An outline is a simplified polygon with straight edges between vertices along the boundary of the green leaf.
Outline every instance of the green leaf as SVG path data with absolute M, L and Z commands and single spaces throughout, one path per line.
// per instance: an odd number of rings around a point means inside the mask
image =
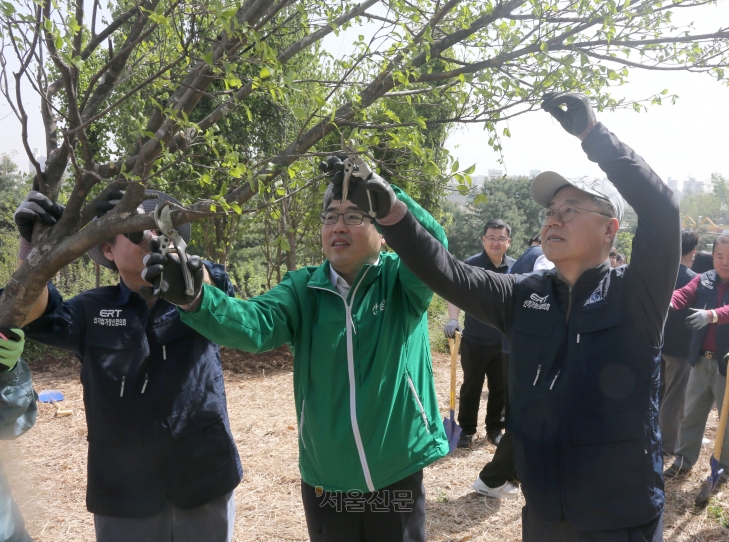
M 264 66 L 261 70 L 259 76 L 261 80 L 264 80 L 270 78 L 272 74 L 268 67 Z
M 242 210 L 240 206 L 236 203 L 231 203 L 230 206 L 238 215 L 242 214 Z
M 296 119 L 298 120 L 302 120 L 307 117 L 307 113 L 303 108 L 299 107 L 294 107 L 293 109 L 293 113 Z
M 457 160 L 456 159 L 452 166 L 451 171 L 451 173 L 455 173 L 459 168 L 459 161 Z
M 488 201 L 488 197 L 484 194 L 483 193 L 476 195 L 472 204 L 477 205 L 489 202 Z
M 472 174 L 475 170 L 476 165 L 474 164 L 472 165 L 464 171 L 464 174 L 468 175 Z

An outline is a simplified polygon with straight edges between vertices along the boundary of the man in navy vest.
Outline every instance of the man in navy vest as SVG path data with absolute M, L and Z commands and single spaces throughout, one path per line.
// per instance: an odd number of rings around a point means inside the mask
M 684 310 L 669 312 L 664 329 L 664 345 L 662 350 L 659 425 L 661 430 L 664 454 L 673 456 L 675 448 L 680 422 L 683 416 L 684 400 L 691 365 L 687 361 L 693 331 L 684 324 L 689 314 L 689 308 Z M 698 242 L 698 236 L 693 230 L 682 230 L 681 243 L 682 256 L 675 288 L 677 291 L 687 285 L 696 274 L 689 268 L 692 264 Z
M 661 443 L 658 421 L 658 387 L 663 325 L 675 283 L 680 257 L 680 223 L 678 205 L 671 191 L 641 157 L 596 120 L 588 98 L 578 93 L 546 94 L 542 107 L 556 118 L 568 133 L 578 137 L 587 156 L 607 174 L 609 180 L 570 180 L 550 171 L 535 177 L 531 189 L 532 198 L 545 208 L 540 212 L 542 247 L 556 269 L 524 275 L 499 274 L 463 264 L 446 251 L 395 198 L 391 187 L 378 177 L 350 184 L 350 198 L 361 209 L 374 213 L 389 246 L 397 252 L 402 262 L 438 294 L 476 318 L 504 332 L 511 342 L 509 429 L 514 433 L 516 468 L 526 503 L 521 515 L 524 541 L 644 540 L 661 541 L 664 500 Z M 622 195 L 639 217 L 631 265 L 610 269 L 608 255 L 617 234 L 623 210 Z
M 120 274 L 118 285 L 91 289 L 65 301 L 50 282 L 26 319 L 25 336 L 47 345 L 72 352 L 80 359 L 88 437 L 87 509 L 93 513 L 97 542 L 150 541 L 231 542 L 235 516 L 234 489 L 242 479 L 242 468 L 229 425 L 219 347 L 181 322 L 177 308 L 165 300 L 139 296 L 150 285 L 141 278 L 150 241 L 160 232 L 150 230 L 116 236 L 92 248 L 88 254 L 93 261 Z M 31 192 L 14 216 L 22 237 L 19 260 L 31 257 L 29 241 L 36 221 L 52 224 L 62 216 L 63 208 L 37 192 Z M 223 266 L 192 257 L 195 284 L 205 281 L 234 296 L 232 285 Z M 179 206 L 180 202 L 166 194 L 151 190 L 147 193 L 155 198 L 144 201 L 137 212 L 151 212 L 164 201 Z M 111 191 L 99 207 L 100 214 L 111 211 L 124 192 Z M 189 243 L 190 229 L 189 224 L 177 228 L 182 238 Z
M 712 252 L 715 269 L 694 277 L 686 286 L 674 292 L 671 304 L 673 309 L 680 310 L 689 307 L 692 313 L 685 321 L 693 330 L 687 358 L 691 368 L 686 388 L 684 408 L 676 442 L 674 464 L 665 472 L 666 476 L 675 476 L 688 472 L 698 460 L 707 419 L 714 403 L 720 411 L 726 387 L 727 362 L 723 359 L 729 351 L 729 326 L 723 325 L 729 322 L 729 243 L 729 235 L 720 235 L 715 241 Z M 729 431 L 725 435 L 720 462 L 725 471 L 729 475 Z
M 490 442 L 498 446 L 505 426 L 504 414 L 505 388 L 501 354 L 502 333 L 470 316 L 466 312 L 461 348 L 461 361 L 464 377 L 459 396 L 458 422 L 463 431 L 457 444 L 458 448 L 469 448 L 475 437 L 478 425 L 478 413 L 484 381 L 486 379 L 488 390 L 488 398 L 485 422 L 487 437 Z M 507 273 L 516 259 L 506 256 L 510 243 L 511 227 L 502 220 L 497 219 L 486 222 L 481 239 L 484 250 L 466 259 L 466 264 L 501 273 Z M 461 309 L 449 302 L 448 307 L 449 320 L 444 327 L 444 332 L 447 337 L 454 337 L 456 329 L 460 331 L 458 319 Z

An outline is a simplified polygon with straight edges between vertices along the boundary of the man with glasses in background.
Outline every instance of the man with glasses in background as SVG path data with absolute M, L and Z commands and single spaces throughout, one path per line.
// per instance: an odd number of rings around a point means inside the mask
M 425 495 L 422 469 L 447 454 L 449 448 L 437 404 L 429 347 L 427 309 L 433 294 L 392 252 L 383 252 L 385 244 L 373 221 L 343 195 L 341 178 L 345 163 L 333 156 L 321 166 L 337 180 L 324 194 L 321 231 L 322 250 L 326 258 L 323 264 L 288 272 L 279 284 L 267 292 L 247 300 L 229 298 L 213 287 L 202 286 L 194 303 L 181 312 L 182 321 L 218 344 L 251 352 L 265 352 L 288 342 L 294 353 L 294 395 L 297 416 L 302 499 L 310 539 L 314 542 L 420 542 L 425 540 Z M 153 253 L 147 261 L 146 280 L 152 282 L 162 271 L 166 281 L 182 274 L 177 260 Z M 406 206 L 439 243 L 447 243 L 442 227 L 409 197 L 395 188 Z M 180 280 L 163 288 L 162 296 L 179 305 L 187 304 L 180 299 Z M 366 166 L 359 160 L 360 172 Z
M 501 352 L 503 334 L 494 328 L 479 321 L 466 312 L 461 347 L 461 363 L 463 370 L 463 380 L 459 396 L 458 423 L 462 430 L 457 446 L 461 448 L 469 448 L 476 437 L 478 425 L 478 413 L 485 380 L 488 388 L 488 397 L 485 421 L 487 440 L 497 447 L 501 440 L 505 426 L 504 410 L 505 404 L 505 378 L 503 372 Z M 466 259 L 466 264 L 499 273 L 508 273 L 515 259 L 505 255 L 511 244 L 510 234 L 512 228 L 502 220 L 494 219 L 485 224 L 481 240 L 483 251 Z M 461 331 L 458 319 L 461 309 L 452 303 L 448 303 L 448 311 L 449 321 L 443 326 L 446 337 L 453 338 L 456 331 Z M 499 491 L 510 491 L 516 495 L 516 489 L 503 487 L 496 488 L 485 488 L 495 494 L 489 496 L 500 497 Z
M 555 269 L 525 275 L 501 274 L 463 264 L 447 252 L 390 194 L 392 188 L 377 175 L 349 187 L 349 197 L 361 209 L 374 214 L 388 244 L 414 273 L 437 293 L 476 318 L 504 332 L 511 342 L 509 377 L 511 411 L 508 426 L 514 435 L 516 468 L 526 503 L 521 513 L 524 542 L 663 540 L 662 525 L 664 502 L 661 441 L 658 423 L 658 387 L 663 328 L 677 274 L 680 256 L 680 211 L 671 191 L 643 159 L 597 121 L 587 96 L 563 92 L 546 94 L 542 105 L 570 134 L 579 138 L 588 158 L 599 165 L 610 180 L 568 179 L 549 171 L 532 180 L 531 196 L 542 208 L 542 245 L 546 257 L 555 264 Z M 623 211 L 622 195 L 639 216 L 630 265 L 611 269 L 608 256 L 618 232 Z

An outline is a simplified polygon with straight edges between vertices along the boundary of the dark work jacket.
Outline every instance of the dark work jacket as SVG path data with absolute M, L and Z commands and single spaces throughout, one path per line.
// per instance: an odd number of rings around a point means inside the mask
M 729 288 L 721 302 L 717 303 L 717 294 L 716 285 L 719 279 L 715 270 L 711 270 L 705 273 L 702 273 L 697 292 L 696 300 L 692 307 L 710 310 L 723 306 L 729 303 Z M 723 358 L 729 351 L 729 325 L 717 325 L 716 331 L 717 359 L 719 363 L 719 369 L 722 376 L 726 376 L 727 372 L 727 365 L 723 362 Z M 702 329 L 693 331 L 692 335 L 688 360 L 692 367 L 693 367 L 700 356 L 701 349 L 708 326 L 704 326 Z
M 599 123 L 581 143 L 590 160 L 597 162 L 638 216 L 631 265 L 612 269 L 607 261 L 583 273 L 572 288 L 558 278 L 556 269 L 537 271 L 529 275 L 499 274 L 464 265 L 447 252 L 408 213 L 396 224 L 381 227 L 388 244 L 429 288 L 476 318 L 504 332 L 511 342 L 509 382 L 511 412 L 507 425 L 514 433 L 516 466 L 529 511 L 544 522 L 566 521 L 577 530 L 590 531 L 632 528 L 650 522 L 661 514 L 664 502 L 661 445 L 658 421 L 659 358 L 664 324 L 680 261 L 680 223 L 678 205 L 671 191 L 641 157 Z
M 527 249 L 515 262 L 511 267 L 510 273 L 515 274 L 524 274 L 533 272 L 534 266 L 538 258 L 544 254 L 541 246 L 532 246 Z
M 243 477 L 240 461 L 229 427 L 219 347 L 181 322 L 177 308 L 161 298 L 150 310 L 142 298 L 120 282 L 117 286 L 92 289 L 65 301 L 51 283 L 47 312 L 25 328 L 26 337 L 47 345 L 73 352 L 80 360 L 89 445 L 88 454 L 87 508 L 91 513 L 116 517 L 136 518 L 154 515 L 162 511 L 168 499 L 178 508 L 189 509 L 201 506 L 233 490 Z M 205 262 L 215 284 L 229 295 L 233 295 L 232 285 L 222 266 Z
M 462 338 L 469 343 L 490 346 L 499 345 L 502 341 L 504 336 L 501 332 L 466 313 L 464 320 L 464 329 Z M 509 273 L 512 266 L 516 260 L 513 258 L 505 255 L 501 265 L 497 268 L 492 262 L 486 252 L 482 251 L 481 253 L 471 256 L 465 260 L 466 264 L 504 274 Z
M 669 312 L 665 325 L 664 332 L 664 344 L 662 352 L 667 355 L 683 358 L 687 358 L 689 354 L 692 337 L 692 330 L 685 325 L 685 321 L 689 314 L 689 308 L 676 311 Z M 675 291 L 687 285 L 696 274 L 693 270 L 681 264 L 679 270 L 675 287 Z
M 577 529 L 598 530 L 640 525 L 660 514 L 663 504 L 661 441 L 658 426 L 658 394 L 660 350 L 638 336 L 630 313 L 620 310 L 625 303 L 624 278 L 625 267 L 612 269 L 606 264 L 580 278 L 573 291 L 560 298 L 559 281 L 554 270 L 519 276 L 514 287 L 513 322 L 511 330 L 511 361 L 509 374 L 511 413 L 508 423 L 516 439 L 515 460 L 523 490 L 530 507 L 545 521 L 554 522 L 564 518 Z M 615 345 L 620 345 L 620 356 L 615 356 Z

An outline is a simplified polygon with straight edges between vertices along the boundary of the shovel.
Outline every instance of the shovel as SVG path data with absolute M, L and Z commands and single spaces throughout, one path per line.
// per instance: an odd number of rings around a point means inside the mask
M 444 418 L 443 423 L 444 424 L 449 444 L 449 453 L 451 453 L 456 449 L 458 441 L 461 435 L 461 427 L 455 422 L 455 405 L 456 383 L 456 366 L 461 337 L 461 332 L 455 331 L 455 339 L 448 338 L 451 355 L 451 377 L 450 392 L 449 417 Z
M 58 407 L 57 408 L 56 417 L 62 417 L 71 416 L 73 413 L 73 411 L 69 409 L 64 409 L 59 405 L 57 403 L 64 400 L 64 396 L 62 392 L 57 390 L 44 390 L 39 393 L 38 396 L 39 401 L 46 403 L 51 403 Z
M 727 420 L 729 416 L 729 377 L 726 378 L 727 384 L 724 397 L 722 404 L 721 414 L 714 447 L 714 452 L 710 459 L 711 472 L 702 487 L 695 499 L 695 504 L 700 505 L 706 502 L 720 481 L 720 477 L 724 469 L 720 467 L 719 461 L 721 456 L 724 437 L 727 425 Z

